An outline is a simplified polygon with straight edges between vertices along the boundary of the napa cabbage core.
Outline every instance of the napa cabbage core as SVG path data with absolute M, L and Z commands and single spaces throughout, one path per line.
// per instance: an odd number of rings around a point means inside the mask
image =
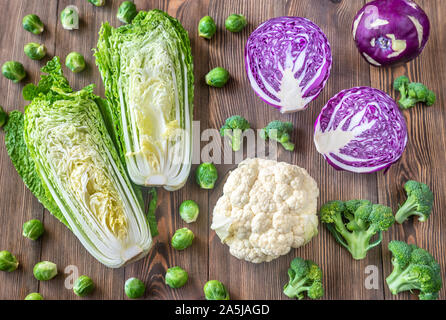
M 162 175 L 166 161 L 165 157 L 172 142 L 180 138 L 182 131 L 178 118 L 177 110 L 180 110 L 176 81 L 177 76 L 171 55 L 167 47 L 169 42 L 162 41 L 163 33 L 155 33 L 155 39 L 149 37 L 143 41 L 137 42 L 128 41 L 123 44 L 121 50 L 121 72 L 120 81 L 125 84 L 120 87 L 127 92 L 120 92 L 121 99 L 125 95 L 127 96 L 127 109 L 124 108 L 125 103 L 123 98 L 121 105 L 124 122 L 129 121 L 127 125 L 129 129 L 124 134 L 125 143 L 127 147 L 126 157 L 135 157 L 139 169 L 144 168 L 151 177 L 152 181 L 147 183 L 164 184 L 167 178 Z M 128 171 L 132 171 L 131 164 Z M 132 139 L 136 143 L 131 143 Z M 127 113 L 127 117 L 123 116 Z
M 73 204 L 79 207 L 79 211 L 89 215 L 85 221 L 93 220 L 119 239 L 126 239 L 128 230 L 128 222 L 124 213 L 123 204 L 110 173 L 110 164 L 106 160 L 107 155 L 103 151 L 99 150 L 95 141 L 99 138 L 92 135 L 92 130 L 88 125 L 88 121 L 84 122 L 86 126 L 80 126 L 71 121 L 63 121 L 63 115 L 53 115 L 47 116 L 42 116 L 36 119 L 38 128 L 43 129 L 38 133 L 41 139 L 45 139 L 47 143 L 42 143 L 40 152 L 54 171 L 54 176 L 58 177 L 61 189 L 66 191 L 67 195 L 74 198 Z M 68 107 L 73 101 L 61 101 L 55 102 L 55 107 Z M 89 104 L 94 104 L 94 102 L 86 100 L 80 103 Z

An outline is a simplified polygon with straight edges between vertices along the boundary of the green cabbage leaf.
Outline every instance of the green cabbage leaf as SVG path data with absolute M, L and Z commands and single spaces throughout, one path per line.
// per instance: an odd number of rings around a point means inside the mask
M 106 23 L 102 25 L 97 46 L 95 51 L 96 63 L 101 73 L 105 88 L 106 96 L 110 104 L 110 115 L 118 142 L 119 151 L 131 179 L 135 184 L 145 186 L 163 186 L 168 190 L 176 190 L 184 185 L 190 173 L 192 154 L 193 92 L 194 88 L 193 65 L 189 38 L 187 33 L 178 21 L 160 10 L 141 11 L 130 24 L 115 28 Z

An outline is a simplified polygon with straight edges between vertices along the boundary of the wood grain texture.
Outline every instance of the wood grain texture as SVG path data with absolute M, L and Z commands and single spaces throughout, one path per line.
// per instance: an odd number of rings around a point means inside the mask
M 412 179 L 423 182 L 431 186 L 435 197 L 432 215 L 426 223 L 420 223 L 416 219 L 402 225 L 396 224 L 385 234 L 382 246 L 386 248 L 388 242 L 394 239 L 406 241 L 417 245 L 430 251 L 442 266 L 442 277 L 445 278 L 445 246 L 446 242 L 444 229 L 446 220 L 443 210 L 446 203 L 444 195 L 446 183 L 446 176 L 441 164 L 445 162 L 445 119 L 444 111 L 446 71 L 446 63 L 442 58 L 446 52 L 446 38 L 445 31 L 446 23 L 443 18 L 445 13 L 445 2 L 438 0 L 416 1 L 425 11 L 430 18 L 431 30 L 429 42 L 420 57 L 403 66 L 384 69 L 370 67 L 371 82 L 372 86 L 390 93 L 395 99 L 398 95 L 392 90 L 393 79 L 404 74 L 408 76 L 411 81 L 422 82 L 437 94 L 437 103 L 431 108 L 419 105 L 412 109 L 403 112 L 407 122 L 409 139 L 405 152 L 400 162 L 394 166 L 384 175 L 378 173 L 378 198 L 380 202 L 390 206 L 397 210 L 398 204 L 402 204 L 406 197 L 402 186 L 407 180 Z M 391 272 L 390 253 L 384 249 L 382 258 L 385 276 Z M 417 299 L 412 294 L 403 293 L 395 298 L 385 286 L 385 299 Z M 444 287 L 440 294 L 442 299 L 446 299 Z
M 41 292 L 46 299 L 78 299 L 65 285 L 68 275 L 63 273 L 67 266 L 76 266 L 80 274 L 91 275 L 98 288 L 88 299 L 126 299 L 123 289 L 125 280 L 136 276 L 147 284 L 146 299 L 203 299 L 202 287 L 207 280 L 216 279 L 223 281 L 230 291 L 232 299 L 285 299 L 281 289 L 287 281 L 287 268 L 292 258 L 299 256 L 316 261 L 324 270 L 325 299 L 415 299 L 414 295 L 404 294 L 392 296 L 383 281 L 392 270 L 387 244 L 392 239 L 406 240 L 429 250 L 440 262 L 444 278 L 446 216 L 441 212 L 445 205 L 446 171 L 443 166 L 446 161 L 445 116 L 443 108 L 445 98 L 446 60 L 446 28 L 446 3 L 441 0 L 418 0 L 430 18 L 432 29 L 427 47 L 419 58 L 403 66 L 384 69 L 372 67 L 359 56 L 351 36 L 351 23 L 356 12 L 366 1 L 358 0 L 134 0 L 139 10 L 161 9 L 178 18 L 189 32 L 194 58 L 195 87 L 194 118 L 200 121 L 200 130 L 220 127 L 228 116 L 238 114 L 245 116 L 254 128 L 261 128 L 274 119 L 288 120 L 295 124 L 296 151 L 292 154 L 279 148 L 279 159 L 304 167 L 315 178 L 320 188 L 319 205 L 329 200 L 340 199 L 364 198 L 396 208 L 406 199 L 401 185 L 408 179 L 422 180 L 432 186 L 436 196 L 432 217 L 425 223 L 411 222 L 394 226 L 385 234 L 383 244 L 369 253 L 366 259 L 359 262 L 352 260 L 350 255 L 338 245 L 324 227 L 320 226 L 319 236 L 306 245 L 270 263 L 253 264 L 235 259 L 209 227 L 212 221 L 212 210 L 221 193 L 226 177 L 236 165 L 218 165 L 220 178 L 214 190 L 204 191 L 197 188 L 192 174 L 185 188 L 172 193 L 159 189 L 159 208 L 157 214 L 160 235 L 155 238 L 153 248 L 146 258 L 127 267 L 116 270 L 108 269 L 92 258 L 73 235 L 44 209 L 25 187 L 12 166 L 2 142 L 0 148 L 0 250 L 8 249 L 20 259 L 20 268 L 14 273 L 0 273 L 0 299 L 22 299 L 30 292 Z M 431 109 L 420 106 L 404 112 L 409 130 L 409 143 L 401 161 L 385 173 L 362 175 L 334 171 L 314 149 L 312 130 L 314 121 L 327 100 L 342 89 L 363 85 L 375 87 L 397 97 L 392 88 L 393 78 L 406 73 L 412 80 L 423 82 L 437 93 L 437 102 Z M 69 52 L 78 51 L 84 55 L 88 68 L 77 75 L 63 68 L 71 84 L 76 90 L 95 82 L 97 94 L 104 96 L 104 89 L 92 55 L 101 23 L 108 20 L 114 27 L 121 24 L 115 17 L 120 0 L 108 0 L 106 7 L 96 8 L 84 0 L 0 0 L 0 63 L 14 59 L 22 62 L 28 72 L 27 80 L 18 85 L 0 76 L 0 103 L 6 110 L 23 109 L 25 103 L 20 94 L 24 84 L 38 81 L 39 69 L 48 59 L 38 62 L 29 60 L 23 53 L 23 46 L 30 41 L 45 43 L 49 56 L 58 55 L 62 61 Z M 247 36 L 262 22 L 270 18 L 284 15 L 302 16 L 313 20 L 327 34 L 334 57 L 331 76 L 324 90 L 305 112 L 283 116 L 262 102 L 251 89 L 244 72 L 243 51 Z M 39 282 L 32 277 L 32 268 L 39 260 L 50 260 L 58 263 L 60 275 L 50 282 Z M 185 287 L 174 291 L 164 284 L 165 269 L 177 265 L 189 271 L 190 280 Z M 169 244 L 175 230 L 187 226 L 196 234 L 194 246 L 182 252 L 174 251 Z M 59 20 L 60 11 L 72 3 L 80 9 L 81 22 L 79 30 L 69 31 L 63 29 Z M 217 66 L 225 67 L 231 74 L 231 81 L 222 89 L 209 88 L 204 81 L 205 73 Z M 34 242 L 21 236 L 22 223 L 32 218 L 43 219 L 46 232 L 41 240 Z M 193 199 L 200 204 L 200 216 L 196 223 L 187 225 L 179 218 L 178 207 L 186 199 Z M 30 13 L 38 14 L 45 24 L 46 31 L 38 37 L 22 30 L 21 17 Z M 197 25 L 200 17 L 210 14 L 215 20 L 219 29 L 211 41 L 197 37 Z M 224 27 L 225 18 L 232 13 L 241 13 L 247 17 L 249 24 L 239 35 L 227 32 Z M 365 289 L 365 267 L 376 266 L 379 273 L 379 290 Z M 440 298 L 445 299 L 445 289 L 441 289 Z M 201 149 L 195 146 L 194 154 L 199 155 Z

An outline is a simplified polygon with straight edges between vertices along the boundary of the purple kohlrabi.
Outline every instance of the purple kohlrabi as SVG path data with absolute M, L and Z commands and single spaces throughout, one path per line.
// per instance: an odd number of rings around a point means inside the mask
M 375 66 L 385 66 L 402 63 L 412 60 L 420 54 L 426 45 L 429 36 L 430 28 L 429 19 L 423 10 L 414 1 L 408 0 L 376 0 L 368 3 L 361 9 L 357 13 L 352 26 L 353 37 L 360 52 L 367 62 Z

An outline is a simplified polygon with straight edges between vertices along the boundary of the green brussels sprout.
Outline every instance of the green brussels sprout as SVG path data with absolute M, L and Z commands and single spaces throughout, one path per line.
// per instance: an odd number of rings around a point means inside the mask
M 72 53 L 68 54 L 65 61 L 66 67 L 75 73 L 78 73 L 84 70 L 86 66 L 84 58 L 80 53 L 76 52 L 70 52 Z
M 36 35 L 37 35 L 41 34 L 44 30 L 44 26 L 42 22 L 38 16 L 34 14 L 29 14 L 24 17 L 22 21 L 23 28 L 27 31 L 28 31 Z
M 245 28 L 247 24 L 247 20 L 246 19 L 243 15 L 239 14 L 232 14 L 226 19 L 225 24 L 225 26 L 228 31 L 235 32 L 239 32 L 244 28 Z
M 20 62 L 14 61 L 8 61 L 3 64 L 2 69 L 2 73 L 7 79 L 11 80 L 15 83 L 19 82 L 26 77 L 26 72 L 23 66 Z
M 171 268 L 167 269 L 165 277 L 165 283 L 170 287 L 176 289 L 174 288 L 179 288 L 185 285 L 188 280 L 188 274 L 185 270 L 178 266 L 176 266 Z
M 6 112 L 4 110 L 2 106 L 0 106 L 0 128 L 2 128 L 5 124 L 7 120 L 8 116 Z
M 35 43 L 36 42 L 31 42 L 27 44 L 26 44 L 24 48 L 24 52 L 30 59 L 35 60 L 40 60 L 46 56 L 47 50 L 45 46 L 46 45 Z
M 58 272 L 57 270 L 57 266 L 55 263 L 47 261 L 43 261 L 36 264 L 33 269 L 33 273 L 35 278 L 40 281 L 46 281 L 50 280 L 56 276 Z
M 220 281 L 216 280 L 209 280 L 205 285 L 203 289 L 205 296 L 206 300 L 228 300 L 230 299 L 229 294 L 224 285 Z
M 211 39 L 215 33 L 217 28 L 215 23 L 212 17 L 208 16 L 204 16 L 199 22 L 198 27 L 199 36 L 207 39 Z
M 173 236 L 171 240 L 171 243 L 172 247 L 178 250 L 183 250 L 191 246 L 194 238 L 194 233 L 190 230 L 187 228 L 181 228 L 183 229 L 178 229 Z
M 89 2 L 95 6 L 100 7 L 100 6 L 104 6 L 106 2 L 106 0 L 88 0 L 88 2 Z
M 125 283 L 125 292 L 127 296 L 131 299 L 136 299 L 141 297 L 144 295 L 146 288 L 144 283 L 140 280 L 136 278 L 129 278 Z
M 9 252 L 10 251 L 2 250 L 4 251 L 0 251 L 0 271 L 4 271 L 9 272 L 15 271 L 18 267 L 19 263 L 14 255 Z
M 133 19 L 134 19 L 138 12 L 137 11 L 136 6 L 133 2 L 129 1 L 124 1 L 120 6 L 118 10 L 117 17 L 121 22 L 126 23 L 131 23 Z
M 196 221 L 198 217 L 199 213 L 199 207 L 197 203 L 195 201 L 191 200 L 187 200 L 183 202 L 182 202 L 179 208 L 180 215 L 183 220 L 188 223 L 191 223 Z
M 95 288 L 95 285 L 91 278 L 85 275 L 81 275 L 80 277 L 76 279 L 75 284 L 74 282 L 73 290 L 76 295 L 80 297 L 84 297 L 91 293 Z
M 62 10 L 60 17 L 61 23 L 64 29 L 69 30 L 79 29 L 79 10 L 76 6 L 72 5 L 68 5 L 64 10 Z
M 201 163 L 197 168 L 195 172 L 195 176 L 197 184 L 203 189 L 213 189 L 218 178 L 218 173 L 216 168 L 213 163 Z
M 41 294 L 37 293 L 31 293 L 27 295 L 24 300 L 44 300 Z
M 37 240 L 44 232 L 45 231 L 42 222 L 36 219 L 33 219 L 28 221 L 23 224 L 23 236 L 28 238 L 32 240 Z
M 228 71 L 225 69 L 221 67 L 217 67 L 213 69 L 205 76 L 205 78 L 206 82 L 209 86 L 221 88 L 222 87 L 226 84 L 229 79 L 230 75 Z

